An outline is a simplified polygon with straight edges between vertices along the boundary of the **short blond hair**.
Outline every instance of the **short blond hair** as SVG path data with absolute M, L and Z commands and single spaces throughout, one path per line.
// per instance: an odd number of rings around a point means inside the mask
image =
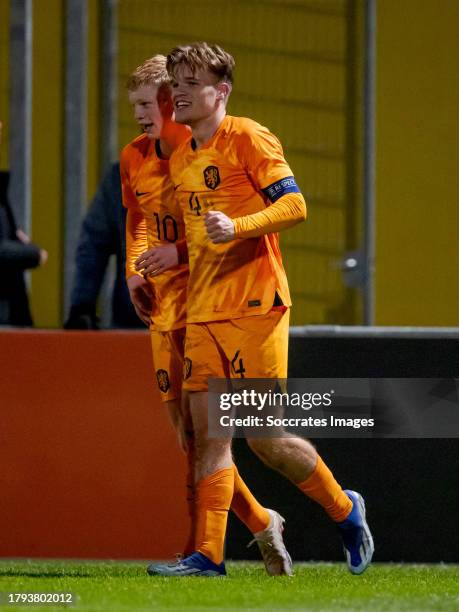
M 176 47 L 171 51 L 167 57 L 167 70 L 171 78 L 174 77 L 178 66 L 184 65 L 190 68 L 193 74 L 198 70 L 207 70 L 217 76 L 221 82 L 221 79 L 233 84 L 233 72 L 235 65 L 235 60 L 230 54 L 217 45 L 210 45 L 205 42 L 196 42 L 190 44 Z
M 163 55 L 156 55 L 146 60 L 134 70 L 127 80 L 126 85 L 128 91 L 135 91 L 142 86 L 147 85 L 164 85 L 170 83 L 170 78 L 167 69 L 166 70 L 167 58 Z

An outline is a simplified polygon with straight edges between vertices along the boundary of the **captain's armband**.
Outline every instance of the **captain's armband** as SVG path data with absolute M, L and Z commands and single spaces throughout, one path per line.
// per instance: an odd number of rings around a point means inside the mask
M 296 183 L 294 176 L 290 176 L 279 180 L 273 183 L 266 188 L 262 189 L 263 193 L 267 196 L 271 203 L 273 203 L 286 194 L 291 193 L 300 193 L 300 190 Z

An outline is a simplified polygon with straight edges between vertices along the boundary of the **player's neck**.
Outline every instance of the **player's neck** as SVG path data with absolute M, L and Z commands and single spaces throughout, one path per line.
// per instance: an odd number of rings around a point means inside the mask
M 199 148 L 207 143 L 213 136 L 226 116 L 226 108 L 222 108 L 210 117 L 201 120 L 192 126 L 192 134 L 197 148 Z

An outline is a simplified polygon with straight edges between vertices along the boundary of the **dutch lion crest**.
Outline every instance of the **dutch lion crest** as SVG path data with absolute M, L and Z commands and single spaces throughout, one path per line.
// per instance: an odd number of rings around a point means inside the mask
M 159 388 L 161 392 L 165 393 L 169 390 L 170 386 L 169 376 L 167 371 L 163 369 L 159 369 L 156 373 L 157 380 Z
M 214 166 L 209 166 L 203 171 L 205 183 L 207 187 L 213 190 L 217 188 L 220 183 L 220 177 L 218 167 Z

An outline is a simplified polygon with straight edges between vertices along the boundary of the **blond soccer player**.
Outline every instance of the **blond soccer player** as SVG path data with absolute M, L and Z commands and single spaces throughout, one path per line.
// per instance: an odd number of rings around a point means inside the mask
M 154 275 L 145 276 L 136 270 L 135 263 L 141 252 L 159 246 L 163 254 L 176 253 L 175 245 L 184 240 L 183 214 L 174 196 L 174 188 L 169 176 L 169 158 L 175 148 L 189 138 L 189 129 L 173 121 L 170 81 L 166 68 L 166 57 L 157 55 L 140 65 L 130 77 L 127 84 L 129 100 L 134 110 L 134 117 L 143 133 L 122 149 L 120 162 L 123 202 L 127 209 L 127 282 L 132 301 L 140 318 L 150 327 L 150 331 L 156 377 L 161 397 L 175 427 L 188 460 L 188 507 L 191 520 L 190 534 L 184 551 L 187 556 L 194 551 L 199 537 L 196 531 L 195 460 L 194 431 L 187 411 L 182 408 L 182 375 L 184 363 L 184 344 L 186 317 L 186 298 L 188 275 L 188 264 L 181 264 L 165 272 L 161 265 L 156 266 Z M 292 574 L 291 561 L 282 540 L 283 520 L 278 513 L 259 504 L 238 473 L 236 466 L 232 462 L 231 467 L 235 484 L 231 508 L 252 533 L 260 548 L 269 575 Z
M 230 441 L 208 437 L 208 377 L 286 379 L 290 296 L 280 253 L 277 233 L 304 220 L 306 215 L 305 203 L 277 138 L 265 128 L 250 119 L 226 115 L 226 105 L 232 89 L 233 57 L 218 46 L 205 43 L 176 47 L 168 57 L 167 67 L 172 80 L 175 121 L 192 127 L 192 135 L 178 147 L 171 157 L 170 172 L 176 196 L 184 215 L 190 272 L 188 290 L 184 388 L 189 394 L 196 449 L 196 487 L 198 494 L 197 539 L 195 553 L 177 564 L 153 566 L 152 573 L 167 576 L 195 575 L 205 570 L 216 575 L 225 573 L 223 557 L 227 512 L 232 500 L 234 485 Z M 373 541 L 365 519 L 365 509 L 362 497 L 354 491 L 343 491 L 310 442 L 298 437 L 248 438 L 249 445 L 265 464 L 282 473 L 306 495 L 320 504 L 340 529 L 350 572 L 361 574 L 371 562 Z M 144 253 L 137 262 L 137 269 L 156 274 L 161 259 L 155 250 Z

